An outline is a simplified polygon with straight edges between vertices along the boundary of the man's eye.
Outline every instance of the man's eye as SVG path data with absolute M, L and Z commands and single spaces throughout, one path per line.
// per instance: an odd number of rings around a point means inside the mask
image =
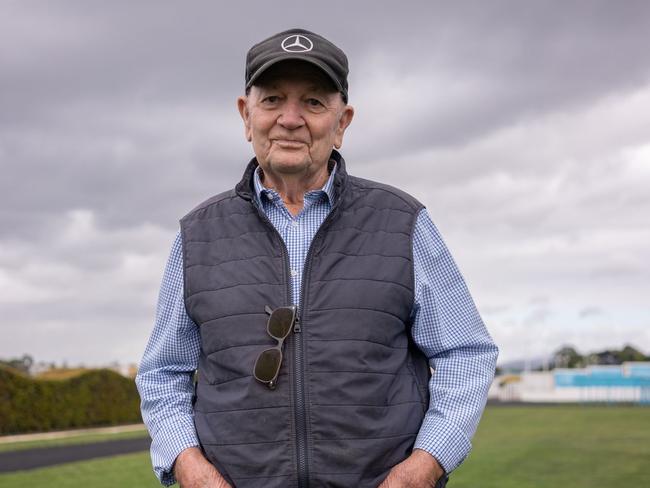
M 279 97 L 277 96 L 268 96 L 261 100 L 265 103 L 268 103 L 273 104 L 278 102 L 279 101 Z
M 309 98 L 307 101 L 308 105 L 315 107 L 323 106 L 322 102 L 320 100 L 313 98 Z

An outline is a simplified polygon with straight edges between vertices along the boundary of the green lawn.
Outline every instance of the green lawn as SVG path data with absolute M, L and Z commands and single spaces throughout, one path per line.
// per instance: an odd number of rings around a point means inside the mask
M 650 407 L 590 406 L 536 406 L 518 407 L 488 407 L 485 413 L 474 441 L 474 448 L 469 458 L 454 474 L 450 483 L 454 488 L 530 488 L 559 486 L 569 488 L 616 486 L 633 488 L 650 487 Z
M 44 468 L 28 471 L 0 475 L 0 488 L 160 488 L 161 486 L 152 473 L 148 451 L 139 453 L 66 464 L 60 466 Z
M 650 487 L 650 407 L 575 406 L 517 407 L 488 407 L 474 441 L 474 450 L 468 459 L 452 476 L 449 486 L 455 488 L 545 488 L 557 486 L 572 488 L 611 486 L 638 488 Z M 151 471 L 148 452 L 107 458 L 24 472 L 0 475 L 0 487 L 59 488 L 115 488 L 119 487 L 152 488 L 159 486 Z
M 77 444 L 124 439 L 144 437 L 149 435 L 144 427 L 141 429 L 133 431 L 114 433 L 95 433 L 73 434 L 68 437 L 56 439 L 52 439 L 31 441 L 25 441 L 6 443 L 0 443 L 0 452 L 7 451 L 13 451 L 33 448 L 46 447 L 52 447 L 64 445 Z

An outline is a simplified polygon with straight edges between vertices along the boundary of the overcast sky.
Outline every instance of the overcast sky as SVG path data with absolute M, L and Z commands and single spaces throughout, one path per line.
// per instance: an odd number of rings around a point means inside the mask
M 463 273 L 486 324 L 501 349 L 501 361 L 546 354 L 569 342 L 584 352 L 631 343 L 650 354 L 650 3 L 641 1 L 447 2 L 242 2 L 240 7 L 216 1 L 1 1 L 0 8 L 0 359 L 29 353 L 38 360 L 92 364 L 139 361 L 151 329 L 162 272 L 181 216 L 205 198 L 234 186 L 251 154 L 234 102 L 243 89 L 244 57 L 250 45 L 276 32 L 298 26 L 318 32 L 339 45 L 350 59 L 350 102 L 357 110 L 342 149 L 350 173 L 396 185 L 424 202 Z

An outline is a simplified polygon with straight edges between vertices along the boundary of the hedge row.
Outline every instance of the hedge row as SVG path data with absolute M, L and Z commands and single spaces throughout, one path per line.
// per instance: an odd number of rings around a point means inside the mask
M 0 435 L 57 430 L 76 428 L 114 425 L 140 422 L 139 396 L 134 381 L 109 370 L 91 370 L 68 380 L 37 380 L 0 366 Z

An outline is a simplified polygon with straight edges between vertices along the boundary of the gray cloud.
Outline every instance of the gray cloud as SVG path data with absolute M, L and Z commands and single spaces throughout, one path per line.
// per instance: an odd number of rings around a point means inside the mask
M 579 316 L 580 318 L 584 318 L 595 317 L 603 315 L 605 313 L 600 307 L 594 306 L 589 306 L 584 308 L 579 311 Z
M 650 236 L 647 230 L 650 141 L 650 55 L 645 42 L 650 27 L 648 2 L 420 2 L 407 5 L 393 2 L 329 2 L 313 6 L 293 1 L 232 6 L 203 0 L 182 6 L 151 1 L 137 2 L 62 1 L 53 5 L 9 0 L 0 5 L 0 170 L 0 284 L 8 290 L 0 301 L 0 328 L 9 332 L 18 321 L 25 325 L 0 344 L 0 356 L 30 352 L 30 337 L 48 337 L 45 345 L 33 349 L 42 359 L 136 360 L 149 329 L 159 281 L 178 218 L 204 198 L 233 186 L 250 154 L 234 102 L 242 90 L 244 55 L 249 46 L 267 35 L 295 25 L 318 31 L 342 46 L 351 60 L 351 100 L 357 111 L 343 149 L 351 172 L 398 185 L 424 201 L 442 231 L 507 357 L 519 353 L 516 343 L 534 323 L 544 323 L 547 332 L 539 347 L 552 347 L 573 318 L 584 315 L 585 303 L 603 303 L 609 321 L 630 325 L 616 328 L 612 341 L 636 340 L 647 309 Z M 594 325 L 578 332 L 605 341 L 603 317 L 591 316 Z M 531 296 L 547 296 L 554 312 L 542 314 L 542 306 L 529 302 Z

